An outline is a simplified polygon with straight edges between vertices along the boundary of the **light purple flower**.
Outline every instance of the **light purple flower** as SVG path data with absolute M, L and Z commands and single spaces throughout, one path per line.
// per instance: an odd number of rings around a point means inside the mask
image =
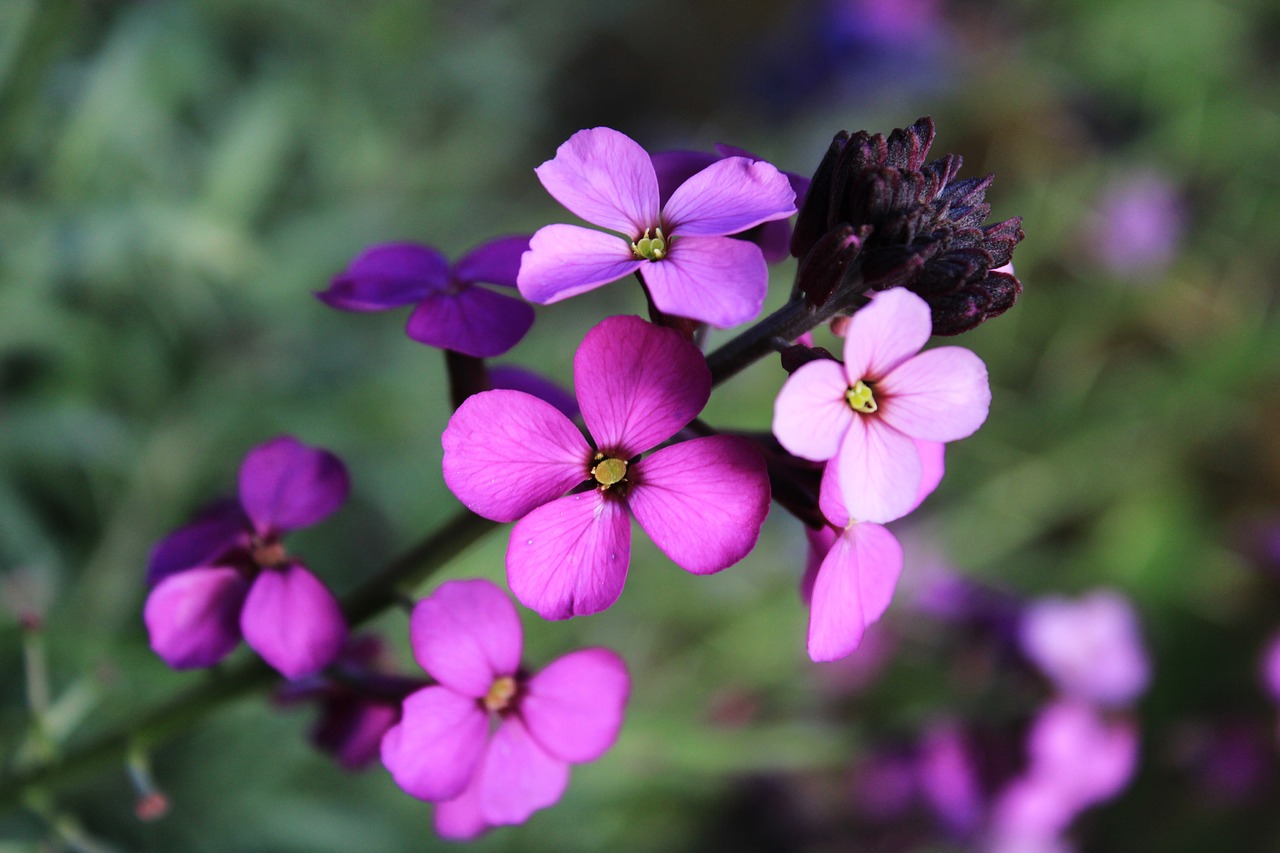
M 955 722 L 945 721 L 931 725 L 924 735 L 917 759 L 918 782 L 922 797 L 950 833 L 958 837 L 970 837 L 978 831 L 984 819 L 986 806 L 976 764 L 963 732 Z
M 152 553 L 147 580 L 153 586 L 143 612 L 153 649 L 171 666 L 179 669 L 208 667 L 218 662 L 237 645 L 241 637 L 272 666 L 291 679 L 314 672 L 333 661 L 347 638 L 347 627 L 335 598 L 302 563 L 287 556 L 280 539 L 287 532 L 316 523 L 337 509 L 350 489 L 346 468 L 335 455 L 285 436 L 255 447 L 247 454 L 240 471 L 239 503 L 221 502 L 158 544 Z
M 1114 275 L 1134 279 L 1154 278 L 1162 275 L 1175 258 L 1186 227 L 1186 209 L 1177 189 L 1166 177 L 1155 172 L 1146 172 L 1128 176 L 1106 187 L 1098 201 L 1088 229 L 1087 246 L 1100 264 Z
M 521 300 L 476 285 L 484 283 L 514 288 L 521 257 L 530 244 L 527 234 L 494 239 L 475 248 L 452 265 L 434 248 L 414 243 L 392 243 L 373 246 L 363 252 L 316 297 L 332 307 L 357 312 L 383 311 L 416 304 L 405 329 L 409 337 L 423 344 L 480 358 L 498 356 L 510 350 L 526 335 L 534 320 L 534 308 Z
M 748 321 L 761 311 L 767 288 L 767 267 L 759 246 L 729 237 L 761 223 L 795 214 L 795 194 L 786 178 L 769 163 L 733 156 L 714 162 L 682 183 L 663 204 L 653 161 L 641 146 L 618 131 L 603 127 L 581 130 L 560 146 L 555 157 L 538 167 L 536 173 L 546 190 L 576 216 L 623 236 L 560 223 L 536 231 L 523 258 L 517 280 L 521 293 L 533 303 L 547 304 L 578 295 L 638 271 L 655 306 L 665 313 L 726 327 Z
M 849 516 L 860 521 L 883 523 L 902 517 L 917 504 L 925 471 L 916 442 L 948 442 L 969 436 L 986 418 L 991 397 L 984 364 L 970 351 L 957 347 L 942 347 L 919 353 L 931 334 L 930 307 L 910 291 L 897 288 L 882 292 L 850 319 L 844 342 L 844 364 L 824 358 L 804 364 L 789 377 L 776 398 L 773 431 L 781 444 L 795 455 L 815 461 L 830 460 Z
M 609 317 L 588 332 L 574 359 L 576 393 L 594 448 L 568 418 L 544 401 L 517 391 L 493 390 L 470 397 L 454 414 L 443 435 L 445 482 L 463 504 L 479 515 L 501 522 L 515 521 L 506 558 L 510 589 L 521 602 L 550 620 L 598 612 L 609 607 L 621 592 L 629 565 L 632 514 L 663 552 L 685 570 L 699 574 L 715 573 L 743 558 L 753 548 L 769 506 L 769 486 L 764 461 L 748 441 L 732 436 L 710 436 L 677 443 L 638 459 L 639 455 L 670 439 L 697 416 L 710 396 L 711 378 L 702 354 L 673 329 L 655 326 L 633 316 Z
M 600 648 L 583 649 L 563 656 L 532 677 L 521 670 L 522 632 L 515 608 L 495 585 L 485 580 L 448 581 L 415 607 L 411 623 L 411 641 L 416 659 L 439 684 L 415 692 L 405 700 L 402 719 L 382 738 L 382 761 L 400 787 L 417 798 L 437 803 L 436 828 L 445 838 L 472 838 L 490 826 L 522 823 L 535 811 L 558 802 L 568 782 L 569 764 L 595 761 L 614 744 L 621 726 L 631 684 L 624 662 L 613 652 Z M 490 735 L 490 721 L 497 719 L 497 729 Z

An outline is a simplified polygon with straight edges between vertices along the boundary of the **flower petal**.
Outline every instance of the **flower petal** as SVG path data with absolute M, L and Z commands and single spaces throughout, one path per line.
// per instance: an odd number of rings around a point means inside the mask
M 532 237 L 529 250 L 523 255 L 517 279 L 520 294 L 528 301 L 539 304 L 549 304 L 586 292 L 629 275 L 645 262 L 635 258 L 627 241 L 609 233 L 567 224 L 556 224 L 542 227 Z
M 495 389 L 515 390 L 530 394 L 549 403 L 568 418 L 575 418 L 579 413 L 579 407 L 574 396 L 555 382 L 534 372 L 515 365 L 495 365 L 490 368 L 489 373 L 490 381 Z
M 627 500 L 633 514 L 661 551 L 682 568 L 697 575 L 718 572 L 746 556 L 755 545 L 769 508 L 770 490 L 766 466 L 758 451 L 745 439 L 729 436 L 715 436 L 695 439 L 663 448 L 632 466 L 632 483 Z
M 519 391 L 493 390 L 470 396 L 453 415 L 443 434 L 443 474 L 446 484 L 464 505 L 481 516 L 500 522 L 516 521 L 537 506 L 562 495 L 588 478 L 591 448 L 572 422 L 548 403 Z
M 854 523 L 837 540 L 820 567 L 813 591 L 808 640 L 808 652 L 814 661 L 831 661 L 847 656 L 859 646 L 866 627 L 878 620 L 887 608 L 901 572 L 904 552 L 896 539 L 885 527 L 870 523 Z
M 674 191 L 662 211 L 663 220 L 672 235 L 695 236 L 721 236 L 738 233 L 763 222 L 788 217 L 796 212 L 795 193 L 786 177 L 768 162 L 740 157 L 727 157 L 710 165 L 690 178 Z
M 346 641 L 348 633 L 345 621 L 337 602 L 327 588 L 301 564 L 294 563 L 280 568 L 265 569 L 254 581 L 246 598 L 240 621 L 245 640 L 265 661 L 288 678 L 295 678 L 317 672 L 335 659 Z
M 548 754 L 532 737 L 519 718 L 514 716 L 505 719 L 495 733 L 485 753 L 479 770 L 481 815 L 488 824 L 509 825 L 523 823 L 534 811 L 552 805 L 560 799 L 568 783 L 569 768 L 567 763 Z
M 487 579 L 448 581 L 415 606 L 411 619 L 410 636 L 415 657 L 423 668 L 440 683 L 458 693 L 478 698 L 484 697 L 497 677 L 514 675 L 519 666 L 522 648 L 522 631 L 514 605 L 498 587 Z
M 905 288 L 895 288 L 875 294 L 870 304 L 853 314 L 846 327 L 843 355 L 846 373 L 851 384 L 860 379 L 879 380 L 895 367 L 917 353 L 927 342 L 932 332 L 931 311 L 925 301 Z
M 842 364 L 830 359 L 817 359 L 801 366 L 783 384 L 774 405 L 773 433 L 784 448 L 796 456 L 815 461 L 823 461 L 836 456 L 842 439 L 855 415 L 846 398 L 849 387 Z
M 565 496 L 537 508 L 524 517 L 513 529 L 506 557 L 508 581 L 511 590 L 518 600 L 547 619 L 561 619 L 600 612 L 613 604 L 623 589 L 630 556 L 630 518 L 623 503 L 604 497 L 598 489 Z
M 212 666 L 228 654 L 240 641 L 239 616 L 249 585 L 237 570 L 224 567 L 199 567 L 170 575 L 158 583 L 147 597 L 144 615 L 152 649 L 174 669 L 198 668 Z
M 664 313 L 698 320 L 722 329 L 754 319 L 760 312 L 767 294 L 768 270 L 760 248 L 753 243 L 726 237 L 689 237 L 673 241 L 665 258 L 660 261 L 648 261 L 639 269 L 655 305 Z
M 358 699 L 340 700 L 335 699 L 328 702 L 310 735 L 313 744 L 319 749 L 333 755 L 344 769 L 352 771 L 363 769 L 379 757 L 381 740 L 385 734 L 400 718 L 401 711 L 399 702 L 392 704 Z
M 842 498 L 850 516 L 853 520 L 886 523 L 906 515 L 915 506 L 922 479 L 922 466 L 915 444 L 910 438 L 885 424 L 876 417 L 859 415 L 853 419 L 834 463 Z
M 151 587 L 170 575 L 193 567 L 213 565 L 228 551 L 243 545 L 252 526 L 236 499 L 223 499 L 205 508 L 188 524 L 178 529 L 160 541 L 152 550 L 148 564 L 146 581 Z
M 303 444 L 291 436 L 282 436 L 253 448 L 246 456 L 239 471 L 239 492 L 243 508 L 260 533 L 277 533 L 314 524 L 331 514 L 343 503 L 349 490 L 349 478 L 345 465 L 334 453 Z
M 524 301 L 480 287 L 465 286 L 456 293 L 439 293 L 427 295 L 410 315 L 406 328 L 409 337 L 426 345 L 454 351 L 479 358 L 487 358 L 504 354 L 517 344 L 531 328 L 535 318 L 534 309 Z
M 912 439 L 921 461 L 922 471 L 921 483 L 912 510 L 919 506 L 939 485 L 945 474 L 945 443 L 924 441 Z
M 813 589 L 821 565 L 837 540 L 839 534 L 830 526 L 824 526 L 817 530 L 805 526 L 805 532 L 808 545 L 806 559 L 805 571 L 800 584 L 800 593 L 803 603 L 807 606 L 811 605 Z
M 656 326 L 632 315 L 608 317 L 588 332 L 574 357 L 575 387 L 586 427 L 602 452 L 631 457 L 665 441 L 697 417 L 710 396 L 711 376 L 702 353 L 673 329 Z
M 659 220 L 658 183 L 652 162 L 646 151 L 636 142 L 618 131 L 603 126 L 577 132 L 558 148 L 555 157 L 539 166 L 535 171 L 544 188 L 566 208 L 586 221 L 635 238 L 646 229 L 656 226 Z
M 658 181 L 660 202 L 665 205 L 675 190 L 691 177 L 721 159 L 721 155 L 716 153 L 688 150 L 669 150 L 656 152 L 650 155 Z
M 442 838 L 459 841 L 471 840 L 483 834 L 488 826 L 481 813 L 481 773 L 475 772 L 462 794 L 455 798 L 435 805 L 434 824 L 436 831 Z
M 515 287 L 523 253 L 528 250 L 531 235 L 525 234 L 498 238 L 477 246 L 458 260 L 453 269 L 454 280 L 461 283 L 485 282 L 504 286 Z
M 332 307 L 343 310 L 364 312 L 388 310 L 418 302 L 429 293 L 443 288 L 448 284 L 449 266 L 444 256 L 431 247 L 412 243 L 392 243 L 372 246 L 357 256 L 343 273 L 335 277 L 327 290 L 315 294 L 319 299 Z
M 433 802 L 447 801 L 461 795 L 477 770 L 485 746 L 489 719 L 475 699 L 455 693 L 445 687 L 431 686 L 417 691 L 406 698 L 400 722 L 388 731 L 381 743 L 381 758 L 397 785 L 414 797 Z
M 571 763 L 594 761 L 616 742 L 630 690 L 630 680 L 624 660 L 612 651 L 599 647 L 573 652 L 554 661 L 527 682 L 520 703 L 520 716 L 537 742 L 552 756 Z
M 883 401 L 879 414 L 886 422 L 912 438 L 944 443 L 970 436 L 986 420 L 991 398 L 987 370 L 981 359 L 969 350 L 958 347 L 941 347 L 920 354 L 902 363 L 885 376 L 876 390 L 883 392 Z

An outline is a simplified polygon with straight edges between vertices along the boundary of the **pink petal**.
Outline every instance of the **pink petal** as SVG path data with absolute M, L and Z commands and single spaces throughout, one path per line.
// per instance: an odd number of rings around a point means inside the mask
M 517 344 L 531 328 L 535 318 L 533 307 L 520 300 L 479 287 L 464 287 L 457 292 L 432 294 L 423 299 L 410 315 L 406 329 L 409 337 L 426 345 L 454 351 L 479 358 L 487 358 L 504 354 Z
M 786 177 L 768 162 L 740 157 L 729 157 L 713 163 L 691 177 L 675 190 L 662 211 L 663 220 L 673 235 L 692 236 L 720 236 L 738 233 L 763 222 L 787 217 L 796 212 L 795 193 Z
M 921 461 L 922 475 L 920 486 L 912 510 L 919 506 L 927 497 L 935 491 L 945 474 L 945 443 L 922 441 L 912 439 Z
M 656 326 L 634 316 L 608 317 L 587 333 L 574 359 L 575 386 L 585 424 L 602 452 L 630 457 L 665 441 L 697 417 L 710 396 L 711 376 L 702 353 L 673 329 Z
M 850 524 L 851 518 L 839 486 L 836 462 L 828 462 L 824 468 L 820 484 L 819 503 L 820 510 L 829 523 L 838 529 L 842 530 Z
M 224 567 L 201 567 L 171 574 L 153 588 L 146 600 L 144 615 L 152 649 L 174 669 L 198 668 L 212 666 L 233 650 L 240 640 L 239 615 L 249 585 L 238 571 Z
M 835 456 L 855 414 L 845 396 L 849 388 L 842 364 L 830 359 L 819 359 L 801 366 L 784 383 L 774 403 L 773 434 L 786 450 L 799 457 L 815 461 L 824 461 Z
M 657 178 L 650 157 L 642 147 L 624 134 L 610 128 L 598 127 L 579 131 L 557 149 L 556 156 L 534 170 L 545 189 L 565 207 L 586 221 L 635 238 L 659 223 L 659 207 Z
M 346 641 L 348 632 L 345 620 L 335 599 L 326 587 L 302 565 L 294 563 L 281 568 L 264 569 L 254 581 L 246 598 L 240 621 L 245 640 L 268 663 L 288 678 L 295 678 L 317 672 L 335 659 Z
M 529 248 L 530 235 L 525 234 L 498 238 L 487 242 L 473 249 L 457 261 L 453 270 L 454 280 L 462 283 L 485 282 L 504 286 L 515 287 L 522 254 Z
M 517 281 L 521 295 L 527 300 L 539 304 L 549 304 L 586 292 L 624 277 L 639 269 L 644 262 L 635 258 L 627 241 L 609 233 L 572 225 L 556 224 L 543 227 L 532 236 L 529 250 L 523 255 Z
M 520 703 L 520 715 L 535 739 L 551 755 L 572 764 L 596 760 L 612 746 L 618 736 L 630 690 L 630 680 L 624 661 L 614 652 L 599 647 L 573 652 L 554 661 L 527 682 Z
M 755 318 L 760 312 L 767 294 L 768 270 L 760 248 L 753 243 L 726 237 L 685 236 L 670 242 L 668 255 L 662 261 L 645 261 L 640 271 L 654 303 L 664 313 L 696 320 L 721 328 L 737 325 Z
M 599 490 L 590 490 L 563 497 L 539 507 L 524 517 L 513 529 L 506 557 L 507 572 L 510 589 L 519 601 L 547 619 L 562 619 L 599 612 L 610 607 L 620 594 L 624 584 L 630 555 L 630 520 L 624 504 L 611 498 L 605 498 Z
M 477 769 L 484 750 L 488 728 L 488 718 L 475 699 L 455 693 L 445 687 L 432 686 L 417 691 L 405 699 L 401 720 L 386 733 L 381 743 L 381 759 L 397 784 L 409 794 L 420 799 L 435 802 L 447 801 L 461 795 Z
M 843 356 L 847 375 L 851 383 L 861 379 L 878 380 L 895 367 L 918 352 L 928 340 L 932 332 L 931 310 L 925 301 L 905 288 L 896 288 L 876 294 L 871 303 L 853 314 L 846 328 Z
M 568 783 L 569 763 L 548 755 L 531 736 L 518 717 L 513 716 L 505 719 L 494 735 L 482 760 L 480 790 L 481 814 L 487 823 L 495 825 L 509 825 L 523 823 L 534 811 L 552 805 L 560 799 Z
M 824 526 L 817 530 L 805 526 L 805 532 L 808 545 L 806 559 L 805 571 L 800 584 L 800 593 L 802 601 L 806 606 L 811 604 L 813 589 L 821 564 L 837 540 L 839 534 L 830 526 Z
M 314 524 L 333 513 L 345 499 L 349 490 L 349 478 L 345 466 L 337 456 L 323 449 L 310 447 L 289 436 L 282 436 L 253 448 L 245 457 L 239 472 L 240 499 L 245 511 L 260 533 L 277 533 Z
M 898 430 L 914 438 L 939 442 L 958 440 L 972 434 L 987 418 L 991 397 L 986 367 L 982 361 L 969 350 L 958 347 L 942 347 L 922 353 L 902 363 L 885 376 L 876 388 L 880 405 L 879 416 Z
M 518 391 L 494 390 L 470 396 L 454 414 L 442 435 L 444 481 L 463 504 L 477 514 L 496 521 L 506 522 L 518 519 L 537 506 L 562 495 L 588 478 L 592 450 L 576 427 L 553 406 L 533 396 Z
M 698 575 L 717 572 L 745 557 L 753 549 L 769 507 L 770 489 L 764 460 L 747 440 L 727 435 L 693 439 L 661 449 L 632 466 L 633 483 L 626 499 L 637 520 L 660 549 L 679 566 Z
M 461 795 L 449 801 L 438 803 L 435 809 L 434 824 L 436 831 L 442 838 L 459 841 L 471 840 L 483 834 L 488 826 L 481 813 L 481 774 L 477 771 Z
M 835 461 L 838 482 L 847 511 L 854 520 L 886 523 L 906 515 L 915 506 L 922 479 L 922 465 L 913 441 L 874 416 L 859 415 L 852 420 Z
M 415 606 L 411 619 L 410 638 L 416 659 L 429 674 L 443 685 L 458 693 L 478 698 L 484 697 L 498 677 L 514 675 L 519 666 L 522 648 L 522 631 L 515 607 L 503 592 L 489 580 L 476 579 L 446 582 Z
M 814 661 L 831 661 L 847 656 L 859 646 L 866 627 L 878 620 L 887 608 L 901 572 L 903 561 L 902 549 L 894 536 L 879 524 L 854 523 L 837 541 L 820 567 L 813 591 L 807 650 Z
M 450 269 L 447 260 L 435 248 L 413 243 L 390 243 L 370 247 L 353 260 L 343 273 L 335 277 L 327 290 L 316 294 L 319 299 L 332 307 L 342 310 L 366 312 L 388 310 L 418 302 L 428 294 L 446 288 Z

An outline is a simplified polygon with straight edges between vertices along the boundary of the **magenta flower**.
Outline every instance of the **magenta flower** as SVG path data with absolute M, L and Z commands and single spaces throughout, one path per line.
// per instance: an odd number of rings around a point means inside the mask
M 535 169 L 546 190 L 574 214 L 591 223 L 619 233 L 622 237 L 566 223 L 547 226 L 535 233 L 522 260 L 517 281 L 522 294 L 533 303 L 547 304 L 583 293 L 638 271 L 656 307 L 665 313 L 725 327 L 745 322 L 760 313 L 767 290 L 767 267 L 758 245 L 726 237 L 765 222 L 795 214 L 795 194 L 786 178 L 769 163 L 733 156 L 715 162 L 688 179 L 662 205 L 653 161 L 641 146 L 618 131 L 602 127 L 579 131 L 558 148 L 556 156 Z
M 372 246 L 360 254 L 343 273 L 333 279 L 328 289 L 316 294 L 320 300 L 337 309 L 360 312 L 383 311 L 416 304 L 405 329 L 409 337 L 423 344 L 480 358 L 498 356 L 510 350 L 526 335 L 534 320 L 534 308 L 519 299 L 477 286 L 480 282 L 514 288 L 521 256 L 528 247 L 528 235 L 499 238 L 478 246 L 452 265 L 435 248 L 413 243 L 394 243 Z
M 464 505 L 480 515 L 501 522 L 515 521 L 507 554 L 508 582 L 517 599 L 546 618 L 556 620 L 608 609 L 621 593 L 629 564 L 632 514 L 663 552 L 685 570 L 699 574 L 715 573 L 740 560 L 753 548 L 768 509 L 770 492 L 764 461 L 747 440 L 728 436 L 703 437 L 674 444 L 639 459 L 639 455 L 670 439 L 697 416 L 710 397 L 711 377 L 701 352 L 672 329 L 655 326 L 633 316 L 609 317 L 588 332 L 574 359 L 576 395 L 594 448 L 566 416 L 541 399 L 517 391 L 495 390 L 472 396 L 456 411 L 443 435 L 445 482 Z
M 851 318 L 844 341 L 844 364 L 825 358 L 804 364 L 789 377 L 776 399 L 773 430 L 780 443 L 795 455 L 815 461 L 830 460 L 849 515 L 857 520 L 883 523 L 902 517 L 916 505 L 924 473 L 916 441 L 947 442 L 967 437 L 984 422 L 991 398 L 984 364 L 970 350 L 946 346 L 919 353 L 931 334 L 929 305 L 909 291 L 897 288 L 882 292 Z
M 182 669 L 212 666 L 226 656 L 243 638 L 264 660 L 290 679 L 318 671 L 335 658 L 347 638 L 347 627 L 335 598 L 302 563 L 288 556 L 280 540 L 284 533 L 316 523 L 336 510 L 349 492 L 347 469 L 336 456 L 284 436 L 253 448 L 246 456 L 239 474 L 239 502 L 221 502 L 162 541 L 153 550 L 147 578 L 152 587 L 143 612 L 153 649 L 172 667 Z
M 620 729 L 631 686 L 623 659 L 607 649 L 589 648 L 565 655 L 530 677 L 521 668 L 522 632 L 515 608 L 495 585 L 482 579 L 446 582 L 414 608 L 411 624 L 411 641 L 416 659 L 439 684 L 416 691 L 405 700 L 402 719 L 382 738 L 382 760 L 398 785 L 412 796 L 436 803 L 435 828 L 445 837 L 462 839 L 476 836 L 489 826 L 522 823 L 535 811 L 558 802 L 567 784 L 570 764 L 595 761 L 613 745 Z M 490 736 L 491 720 L 498 725 Z

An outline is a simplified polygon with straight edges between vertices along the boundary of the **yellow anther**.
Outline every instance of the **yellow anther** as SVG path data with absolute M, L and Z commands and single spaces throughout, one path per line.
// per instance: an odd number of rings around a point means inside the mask
M 483 702 L 487 710 L 495 713 L 506 710 L 518 692 L 518 686 L 514 678 L 510 676 L 504 676 L 495 680 L 484 698 Z
M 655 233 L 653 237 L 649 236 L 650 229 L 646 228 L 643 236 L 630 244 L 636 259 L 661 260 L 667 255 L 667 244 L 660 226 L 653 229 Z
M 856 411 L 869 414 L 877 411 L 878 407 L 871 389 L 868 385 L 859 379 L 846 393 L 846 399 L 851 408 Z
M 627 472 L 627 464 L 625 460 L 613 458 L 604 458 L 591 469 L 591 473 L 597 483 L 606 489 L 624 480 Z

